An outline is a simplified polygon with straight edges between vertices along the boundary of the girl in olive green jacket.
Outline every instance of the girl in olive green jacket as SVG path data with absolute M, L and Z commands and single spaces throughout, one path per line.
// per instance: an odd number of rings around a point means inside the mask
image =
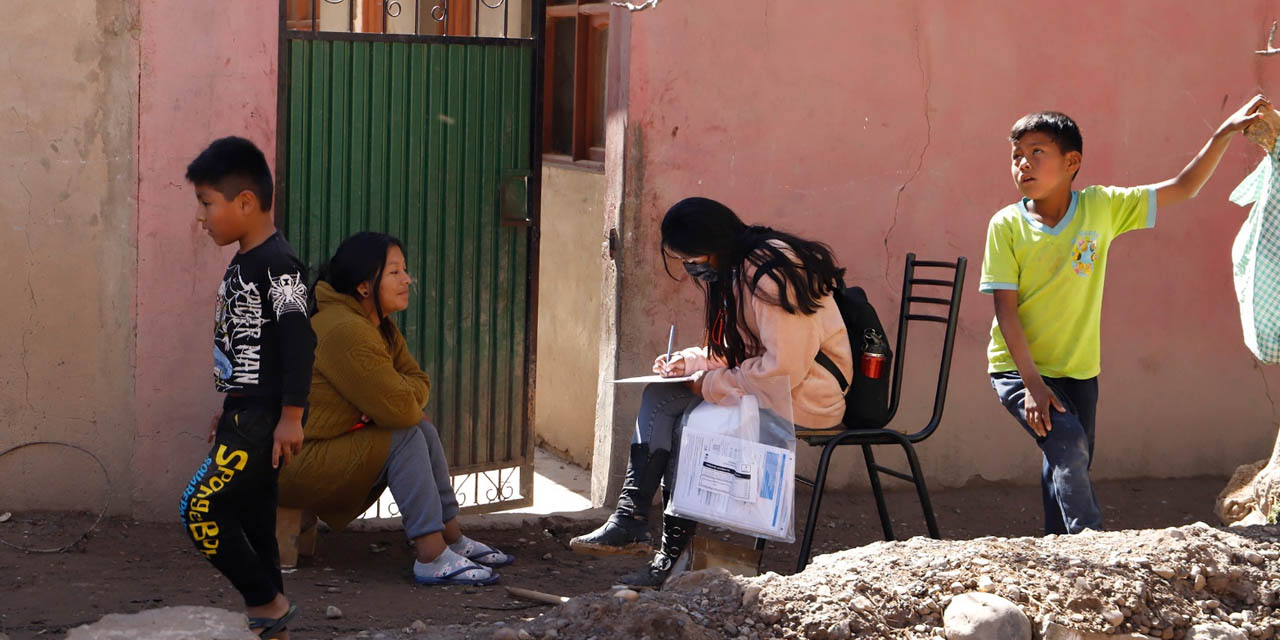
M 388 486 L 402 515 L 404 529 L 416 549 L 415 580 L 422 584 L 493 584 L 499 576 L 492 568 L 512 564 L 514 557 L 463 536 L 456 518 L 458 508 L 439 435 L 424 413 L 431 382 L 409 353 L 404 339 L 388 315 L 407 308 L 411 283 L 400 241 L 383 233 L 361 232 L 345 240 L 321 273 L 315 293 L 318 308 L 312 319 L 317 345 L 306 436 L 301 453 L 280 474 L 280 504 L 311 510 L 334 528 L 341 528 L 367 509 Z

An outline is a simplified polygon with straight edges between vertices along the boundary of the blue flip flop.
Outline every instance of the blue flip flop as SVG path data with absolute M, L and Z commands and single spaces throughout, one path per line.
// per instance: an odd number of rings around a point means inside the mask
M 454 571 L 442 576 L 422 576 L 415 573 L 413 578 L 417 584 L 428 585 L 449 585 L 482 586 L 494 584 L 499 580 L 500 576 L 496 572 L 490 571 L 488 577 L 477 579 L 472 579 L 458 576 L 472 570 L 486 568 L 476 565 L 461 567 Z
M 288 623 L 299 613 L 299 608 L 295 605 L 291 604 L 285 614 L 278 618 L 262 617 L 252 617 L 248 618 L 248 625 L 250 629 L 255 628 L 263 628 L 259 633 L 259 637 L 265 639 L 271 638 L 277 633 L 286 630 Z
M 482 552 L 466 557 L 476 563 L 491 568 L 498 568 L 508 566 L 515 562 L 515 557 L 509 554 L 504 553 L 495 549 L 491 549 L 490 551 Z
M 503 552 L 486 544 L 464 537 L 467 542 L 480 548 L 466 548 L 467 553 L 453 549 L 457 553 L 478 564 L 491 568 L 498 568 L 508 566 L 515 562 L 515 556 Z

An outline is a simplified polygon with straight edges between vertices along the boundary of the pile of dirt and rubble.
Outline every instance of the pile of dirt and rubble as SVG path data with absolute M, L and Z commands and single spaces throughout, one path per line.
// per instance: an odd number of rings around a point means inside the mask
M 340 638 L 360 634 L 390 638 L 491 638 L 499 621 L 510 630 L 528 629 L 544 636 L 549 618 L 566 618 L 561 609 L 509 597 L 505 585 L 574 597 L 573 603 L 607 601 L 610 585 L 645 562 L 634 556 L 589 557 L 568 550 L 569 539 L 596 527 L 604 516 L 593 512 L 572 517 L 475 516 L 464 525 L 470 535 L 518 556 L 516 564 L 503 568 L 500 585 L 481 587 L 426 587 L 413 585 L 409 571 L 413 558 L 400 530 L 361 532 L 352 529 L 322 534 L 317 553 L 285 577 L 287 592 L 304 609 L 291 627 L 296 638 Z M 28 554 L 0 544 L 0 632 L 15 640 L 59 636 L 111 613 L 131 614 L 164 607 L 209 606 L 237 612 L 242 602 L 228 582 L 196 553 L 181 527 L 169 522 L 136 522 L 131 519 L 107 518 L 72 553 Z M 982 535 L 1015 539 L 1038 534 L 1041 527 L 1041 498 L 1039 486 L 1009 486 L 978 482 L 960 489 L 937 490 L 932 496 L 939 524 L 949 542 L 934 543 L 941 554 L 968 557 L 967 544 L 987 544 Z M 1213 518 L 1212 505 L 1228 478 L 1210 477 L 1100 481 L 1096 487 L 1109 527 L 1116 530 L 1178 527 Z M 828 491 L 814 544 L 817 554 L 864 547 L 882 537 L 874 500 L 869 491 Z M 0 541 L 31 547 L 55 547 L 74 542 L 93 523 L 95 514 L 21 512 L 0 523 Z M 926 531 L 913 490 L 885 492 L 896 532 L 906 538 Z M 770 543 L 764 557 L 766 569 L 785 574 L 794 566 L 799 544 Z M 589 624 L 569 628 L 557 637 L 632 640 L 624 635 L 593 631 Z M 784 627 L 803 632 L 805 624 L 781 619 L 776 633 L 770 624 L 761 637 L 782 636 Z M 1036 550 L 1044 542 L 1019 540 L 1015 545 Z M 734 614 L 760 622 L 759 613 L 734 610 Z M 888 586 L 899 584 L 897 574 L 875 581 Z M 705 527 L 698 533 L 723 539 L 723 533 Z M 875 576 L 870 570 L 849 569 L 847 575 Z M 329 605 L 341 609 L 341 618 L 326 617 Z M 1242 535 L 1260 537 L 1262 530 L 1245 528 Z M 873 554 L 896 554 L 875 544 Z M 819 557 L 815 571 L 835 557 Z M 1132 554 L 1161 559 L 1156 553 L 1136 551 Z M 664 594 L 641 594 L 644 602 Z M 906 556 L 918 555 L 921 547 L 911 547 Z M 891 549 L 919 544 L 914 542 L 887 546 Z M 1034 618 L 1037 610 L 1018 602 Z M 653 535 L 659 535 L 655 507 Z M 689 608 L 683 595 L 675 601 Z M 1228 612 L 1237 611 L 1228 599 Z
M 739 578 L 720 571 L 695 572 L 676 577 L 664 590 L 638 593 L 628 591 L 583 595 L 526 622 L 432 630 L 432 637 L 529 639 L 534 638 L 612 639 L 797 638 L 836 640 L 864 637 L 901 638 L 947 638 L 942 615 L 955 595 L 977 591 L 998 595 L 1017 605 L 1042 637 L 1045 628 L 1121 635 L 1138 633 L 1157 638 L 1222 637 L 1273 638 L 1280 634 L 1280 526 L 1218 529 L 1199 523 L 1178 528 L 1086 533 L 1081 535 L 944 541 L 916 538 L 901 542 L 880 542 L 817 558 L 804 573 L 784 577 L 771 573 L 755 578 Z M 1203 635 L 1192 628 L 1217 622 L 1217 635 Z M 399 633 L 362 634 L 391 637 Z

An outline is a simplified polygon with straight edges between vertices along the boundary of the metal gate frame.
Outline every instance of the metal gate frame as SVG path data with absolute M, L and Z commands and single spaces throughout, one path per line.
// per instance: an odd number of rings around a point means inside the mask
M 315 40 L 482 45 L 531 48 L 533 57 L 530 99 L 529 166 L 526 195 L 527 220 L 513 221 L 504 217 L 500 225 L 528 226 L 527 243 L 524 369 L 525 393 L 520 430 L 520 459 L 502 463 L 480 464 L 451 469 L 455 493 L 459 494 L 460 514 L 483 513 L 529 506 L 533 503 L 534 429 L 536 386 L 538 283 L 542 174 L 543 102 L 545 67 L 546 0 L 531 0 L 530 38 L 476 36 L 385 34 L 385 15 L 383 19 L 383 33 L 319 31 L 319 6 L 327 0 L 311 0 L 314 27 L 309 31 L 288 29 L 288 0 L 279 0 L 277 112 L 276 133 L 274 217 L 277 228 L 283 228 L 287 219 L 289 192 L 285 178 L 288 165 L 289 95 L 291 65 L 289 40 Z M 502 471 L 519 470 L 519 499 L 503 500 L 510 490 L 510 474 L 504 478 Z M 434 18 L 436 8 L 448 6 L 449 0 L 436 0 L 427 11 Z M 481 492 L 497 498 L 486 503 L 478 503 Z M 383 10 L 389 16 L 389 6 L 402 3 L 381 0 Z M 381 513 L 381 504 L 374 504 L 379 516 L 396 514 L 393 505 L 387 514 Z M 474 30 L 479 29 L 478 6 L 473 18 Z M 354 0 L 346 0 L 350 5 L 354 26 Z M 422 5 L 421 0 L 415 0 L 415 16 Z M 481 2 L 492 9 L 487 0 L 475 0 L 476 6 Z M 496 480 L 485 473 L 497 471 Z M 481 482 L 482 478 L 491 486 L 485 489 Z M 504 34 L 507 28 L 507 18 L 504 14 Z M 474 496 L 468 505 L 467 495 Z

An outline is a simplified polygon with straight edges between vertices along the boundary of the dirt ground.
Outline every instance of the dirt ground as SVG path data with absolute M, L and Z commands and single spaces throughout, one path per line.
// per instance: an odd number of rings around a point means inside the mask
M 501 571 L 503 578 L 497 587 L 416 587 L 410 580 L 411 554 L 398 532 L 347 532 L 321 534 L 317 555 L 285 578 L 288 592 L 305 610 L 292 626 L 295 638 L 333 638 L 374 630 L 408 627 L 418 619 L 434 630 L 449 625 L 527 620 L 550 608 L 510 598 L 502 584 L 569 596 L 607 590 L 620 576 L 643 562 L 637 557 L 592 558 L 568 551 L 568 540 L 596 524 L 551 516 L 521 530 L 470 529 L 467 534 L 518 555 L 518 563 Z M 229 584 L 196 554 L 176 523 L 143 523 L 108 518 L 76 552 L 34 555 L 0 545 L 0 633 L 12 638 L 59 637 L 69 628 L 94 621 L 108 613 L 128 613 L 161 606 L 206 605 L 236 610 L 241 603 Z M 1217 525 L 1212 513 L 1214 498 L 1227 482 L 1224 476 L 1183 479 L 1103 482 L 1096 486 L 1109 529 L 1163 528 L 1202 521 Z M 1039 487 L 976 486 L 932 493 L 944 538 L 971 539 L 986 536 L 1018 537 L 1040 534 L 1041 512 Z M 874 503 L 867 491 L 826 494 L 814 554 L 863 546 L 882 539 Z M 19 513 L 0 525 L 0 540 L 30 546 L 57 546 L 73 540 L 93 518 L 86 515 Z M 897 491 L 888 496 L 897 534 L 902 539 L 926 533 L 913 492 Z M 792 573 L 799 545 L 769 544 L 764 568 L 783 574 Z M 803 486 L 797 489 L 798 511 L 803 512 L 810 494 Z M 342 609 L 342 618 L 327 619 L 324 612 L 330 604 Z

